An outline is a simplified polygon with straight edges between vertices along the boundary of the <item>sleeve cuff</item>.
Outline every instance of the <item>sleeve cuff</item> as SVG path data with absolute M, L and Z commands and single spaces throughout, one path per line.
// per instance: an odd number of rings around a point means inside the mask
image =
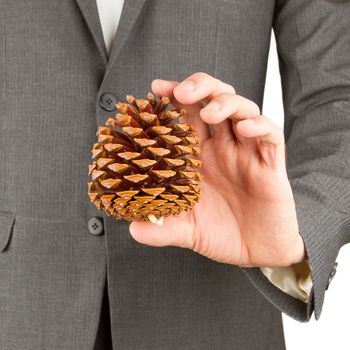
M 293 265 L 288 267 L 262 267 L 260 268 L 262 272 L 269 281 L 278 288 L 289 295 L 306 303 L 307 303 L 311 292 L 312 286 L 312 282 L 310 268 L 309 264 L 308 259 L 306 259 L 298 264 Z

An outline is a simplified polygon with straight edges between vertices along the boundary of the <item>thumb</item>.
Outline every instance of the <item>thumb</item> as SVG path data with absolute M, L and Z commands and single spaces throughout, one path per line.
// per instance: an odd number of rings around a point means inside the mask
M 194 238 L 193 240 L 194 224 L 190 212 L 183 212 L 176 216 L 169 216 L 164 218 L 163 225 L 155 224 L 151 222 L 139 221 L 134 221 L 130 224 L 129 229 L 131 235 L 137 242 L 148 245 L 157 247 L 168 246 L 174 246 L 191 249 L 193 246 Z

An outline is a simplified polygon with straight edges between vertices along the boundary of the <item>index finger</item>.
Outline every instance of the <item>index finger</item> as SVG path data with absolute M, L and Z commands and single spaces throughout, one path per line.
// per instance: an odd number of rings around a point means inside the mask
M 180 103 L 185 104 L 193 104 L 202 101 L 209 102 L 215 97 L 223 93 L 236 94 L 234 87 L 215 78 L 206 73 L 198 72 L 191 75 L 184 80 L 179 84 L 174 87 L 173 93 L 175 97 Z
M 183 120 L 179 122 L 185 122 L 190 124 L 194 126 L 196 132 L 200 139 L 200 144 L 203 144 L 207 139 L 211 137 L 210 131 L 207 124 L 199 117 L 200 110 L 202 106 L 199 102 L 189 106 L 184 107 L 186 109 L 187 113 Z M 171 104 L 178 108 L 181 108 L 184 106 L 174 97 L 173 92 L 174 88 L 179 84 L 179 82 L 159 79 L 152 80 L 152 91 L 161 96 L 168 96 L 171 100 Z

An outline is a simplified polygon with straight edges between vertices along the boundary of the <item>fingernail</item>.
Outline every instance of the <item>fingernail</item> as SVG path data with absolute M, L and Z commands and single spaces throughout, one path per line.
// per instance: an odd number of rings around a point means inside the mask
M 211 101 L 210 103 L 206 105 L 204 109 L 209 110 L 220 110 L 221 108 L 221 104 L 219 102 L 215 101 Z
M 195 90 L 195 86 L 194 82 L 187 80 L 188 81 L 184 81 L 180 84 L 181 88 L 182 88 L 190 92 L 190 91 L 194 91 Z

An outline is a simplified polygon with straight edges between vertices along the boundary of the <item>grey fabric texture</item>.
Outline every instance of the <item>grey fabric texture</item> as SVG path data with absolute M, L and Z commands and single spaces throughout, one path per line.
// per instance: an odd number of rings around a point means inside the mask
M 98 338 L 101 312 L 105 312 L 104 293 L 108 287 L 111 331 L 114 349 L 233 349 L 256 350 L 285 349 L 281 316 L 281 311 L 300 321 L 308 321 L 314 311 L 317 319 L 321 312 L 327 282 L 340 248 L 350 240 L 350 62 L 349 2 L 317 0 L 191 0 L 125 0 L 111 55 L 107 58 L 95 0 L 22 0 L 0 1 L 0 331 L 0 350 L 93 349 Z M 154 78 L 180 80 L 197 71 L 206 72 L 234 86 L 238 93 L 262 105 L 267 61 L 272 27 L 276 35 L 283 89 L 288 172 L 295 197 L 300 230 L 305 242 L 312 269 L 313 290 L 308 305 L 294 299 L 273 286 L 258 269 L 245 269 L 212 261 L 191 251 L 173 247 L 155 248 L 139 244 L 132 239 L 128 230 L 129 223 L 105 215 L 91 204 L 87 195 L 88 169 L 97 128 L 115 113 L 101 110 L 99 99 L 102 93 L 111 92 L 121 101 L 128 93 L 144 98 Z M 104 235 L 92 236 L 86 222 L 96 215 L 104 221 Z
M 350 64 L 350 2 L 343 2 L 288 0 L 290 1 L 277 1 L 273 26 L 276 36 L 282 80 L 285 112 L 285 124 L 284 131 L 286 140 L 287 170 L 295 200 L 300 233 L 304 240 L 311 268 L 313 287 L 311 298 L 303 313 L 297 315 L 293 307 L 281 307 L 290 315 L 302 321 L 309 319 L 313 310 L 317 320 L 320 316 L 327 284 L 340 248 L 350 241 Z M 277 291 L 266 286 L 266 282 L 256 270 L 252 270 L 247 273 L 258 288 L 269 298 L 275 301 Z

